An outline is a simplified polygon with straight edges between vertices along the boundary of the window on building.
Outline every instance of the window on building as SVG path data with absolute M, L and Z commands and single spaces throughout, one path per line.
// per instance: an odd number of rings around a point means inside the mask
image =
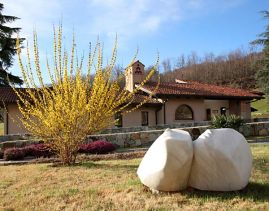
M 135 70 L 135 74 L 142 74 L 141 68 L 140 67 L 138 63 L 137 66 Z
M 142 117 L 141 121 L 142 119 L 142 126 L 148 126 L 148 112 L 146 111 L 142 111 L 141 113 Z
M 183 104 L 185 105 L 181 105 L 176 109 L 175 116 L 175 120 L 193 120 L 193 112 L 190 106 Z
M 211 109 L 209 108 L 207 109 L 206 110 L 206 117 L 207 121 L 210 121 L 211 119 Z
M 115 126 L 118 127 L 122 127 L 122 114 L 120 113 L 116 113 L 115 116 L 115 121 L 116 119 Z
M 221 115 L 226 115 L 226 109 L 227 111 L 226 107 L 221 107 L 220 112 Z

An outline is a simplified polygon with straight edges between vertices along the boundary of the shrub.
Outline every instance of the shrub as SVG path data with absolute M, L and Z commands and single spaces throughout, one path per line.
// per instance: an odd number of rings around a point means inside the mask
M 136 58 L 132 60 L 124 72 L 115 81 L 113 78 L 113 71 L 117 56 L 117 39 L 113 49 L 111 59 L 105 67 L 103 65 L 103 46 L 98 40 L 95 47 L 90 49 L 88 57 L 87 67 L 83 67 L 83 57 L 79 60 L 76 54 L 76 44 L 74 36 L 71 46 L 70 53 L 64 48 L 63 41 L 62 27 L 60 26 L 54 31 L 53 54 L 54 61 L 51 63 L 46 59 L 46 68 L 50 81 L 50 87 L 45 82 L 45 73 L 41 71 L 40 62 L 39 51 L 36 32 L 34 32 L 33 45 L 33 60 L 31 57 L 32 53 L 27 45 L 26 56 L 26 65 L 23 63 L 24 59 L 18 38 L 16 47 L 18 58 L 19 66 L 21 70 L 26 89 L 21 90 L 17 89 L 13 86 L 14 91 L 20 100 L 17 104 L 20 112 L 20 120 L 25 128 L 30 133 L 46 143 L 53 142 L 51 146 L 60 159 L 63 164 L 68 165 L 74 164 L 79 147 L 84 141 L 86 137 L 107 128 L 115 123 L 114 115 L 120 112 L 127 113 L 139 108 L 149 100 L 152 94 L 134 107 L 129 107 L 127 102 L 132 102 L 133 98 L 140 88 L 138 85 L 131 93 L 125 89 L 121 89 L 120 83 L 125 77 Z M 141 86 L 150 80 L 158 66 L 158 58 L 156 63 L 151 69 L 140 85 Z M 95 72 L 93 76 L 91 70 L 94 67 Z
M 232 128 L 236 130 L 239 130 L 239 128 L 242 124 L 243 126 L 243 121 L 240 116 L 232 115 L 226 115 L 228 116 L 222 115 L 217 115 L 219 116 L 214 116 L 212 120 L 212 123 L 211 127 L 214 128 Z
M 103 154 L 111 152 L 115 150 L 116 149 L 114 145 L 112 143 L 105 141 L 96 141 L 89 143 L 80 145 L 80 146 L 79 152 L 82 153 L 101 154 Z
M 0 150 L 0 159 L 3 159 L 4 153 L 4 152 L 1 148 Z
M 12 160 L 20 160 L 24 159 L 25 154 L 23 148 L 7 148 L 9 149 L 5 149 L 3 158 L 5 158 L 3 159 L 7 161 Z
M 48 145 L 44 144 L 34 144 L 27 146 L 23 148 L 24 152 L 25 152 L 25 156 L 33 156 L 37 158 L 42 157 L 49 157 L 53 155 L 54 154 L 52 150 L 50 149 Z

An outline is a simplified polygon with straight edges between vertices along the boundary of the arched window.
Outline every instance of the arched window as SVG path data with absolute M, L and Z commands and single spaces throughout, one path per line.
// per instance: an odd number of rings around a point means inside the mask
M 184 105 L 180 105 L 176 110 L 175 115 L 175 120 L 193 120 L 193 112 L 190 106 L 183 104 Z

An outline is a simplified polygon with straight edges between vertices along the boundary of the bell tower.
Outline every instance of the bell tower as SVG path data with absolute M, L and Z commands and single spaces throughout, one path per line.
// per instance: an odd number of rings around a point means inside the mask
M 129 90 L 131 93 L 134 90 L 135 86 L 135 84 L 139 84 L 145 79 L 144 68 L 145 66 L 138 60 L 135 62 L 127 69 L 125 77 L 125 89 Z

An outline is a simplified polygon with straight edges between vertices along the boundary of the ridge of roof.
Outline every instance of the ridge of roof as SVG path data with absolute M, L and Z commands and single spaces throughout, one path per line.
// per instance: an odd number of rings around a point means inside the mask
M 239 98 L 260 99 L 264 97 L 262 97 L 263 93 L 249 90 L 247 90 L 225 86 L 221 86 L 212 84 L 208 84 L 195 81 L 186 81 L 186 83 L 166 82 L 162 82 L 159 84 L 159 88 L 155 91 L 155 94 L 160 96 L 162 95 L 185 96 L 196 96 L 212 98 Z M 142 87 L 145 89 L 151 91 L 153 91 L 155 87 L 158 84 L 155 82 L 148 82 Z
M 155 88 L 158 82 L 149 82 L 144 85 L 141 89 L 142 92 L 147 93 L 154 91 L 156 96 L 184 96 L 195 97 L 216 98 L 225 98 L 230 99 L 228 98 L 249 99 L 262 99 L 264 94 L 262 92 L 255 90 L 244 90 L 239 88 L 235 88 L 226 86 L 220 86 L 212 84 L 208 84 L 195 81 L 185 81 L 188 83 L 165 82 L 161 82 L 157 90 Z M 0 87 L 0 102 L 11 103 L 15 103 L 19 99 L 12 87 Z M 144 94 L 136 94 L 135 97 L 134 102 L 142 102 L 142 96 L 147 96 Z M 161 103 L 154 99 L 153 97 L 150 103 Z M 29 89 L 27 88 L 15 88 L 22 91 Z

